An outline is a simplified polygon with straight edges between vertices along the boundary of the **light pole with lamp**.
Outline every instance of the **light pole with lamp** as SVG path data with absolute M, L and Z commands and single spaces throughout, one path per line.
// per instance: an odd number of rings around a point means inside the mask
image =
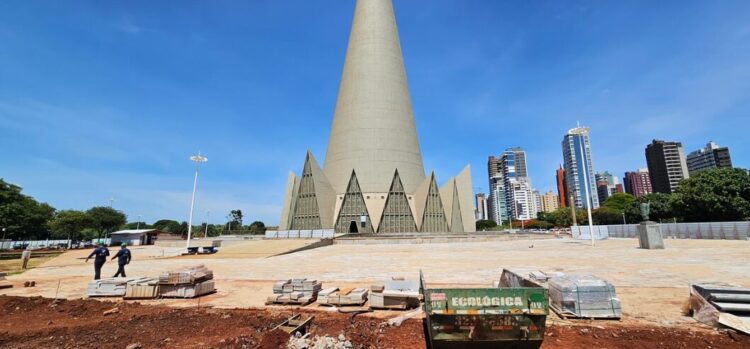
M 589 172 L 587 168 L 587 159 L 583 144 L 584 140 L 582 136 L 579 139 L 579 147 L 581 152 L 581 156 L 582 166 L 584 174 L 583 175 L 585 191 L 586 198 L 587 216 L 588 214 L 589 231 L 591 238 L 591 245 L 595 247 L 595 239 L 593 229 L 592 214 L 591 210 L 592 202 L 589 190 L 588 180 L 588 176 Z
M 187 248 L 190 248 L 190 243 L 192 232 L 192 223 L 194 208 L 196 191 L 197 187 L 197 181 L 199 169 L 200 164 L 208 161 L 207 157 L 202 156 L 199 151 L 198 155 L 191 156 L 190 160 L 196 163 L 196 166 L 194 178 L 194 184 L 192 194 L 188 226 Z
M 227 215 L 226 218 L 228 221 L 228 234 L 231 235 L 231 231 L 232 217 L 231 215 Z
M 141 222 L 141 216 L 139 213 L 138 218 L 136 230 L 139 230 L 140 220 Z
M 2 242 L 0 247 L 2 247 L 4 246 L 5 242 L 6 233 L 6 229 L 4 226 L 2 229 L 3 235 Z M 3 248 L 0 248 L 1 249 Z
M 627 223 L 626 219 L 625 212 L 622 213 L 623 221 L 623 225 L 626 225 Z
M 206 216 L 206 225 L 204 234 L 204 238 L 207 238 L 208 229 L 209 219 L 210 211 L 207 211 Z

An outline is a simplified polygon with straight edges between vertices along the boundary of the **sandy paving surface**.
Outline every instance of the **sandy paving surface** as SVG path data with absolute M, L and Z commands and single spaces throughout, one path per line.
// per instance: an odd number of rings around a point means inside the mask
M 614 239 L 598 242 L 595 248 L 587 243 L 566 239 L 528 241 L 500 241 L 461 243 L 399 245 L 335 245 L 276 257 L 262 258 L 264 251 L 275 254 L 286 248 L 297 248 L 277 241 L 260 241 L 244 242 L 213 255 L 186 258 L 174 256 L 180 249 L 150 246 L 133 248 L 134 261 L 127 268 L 128 276 L 157 276 L 161 271 L 201 263 L 213 269 L 218 290 L 217 294 L 197 300 L 162 300 L 153 302 L 179 306 L 194 306 L 199 302 L 219 307 L 262 307 L 266 296 L 270 294 L 272 281 L 283 278 L 303 277 L 321 279 L 325 286 L 366 286 L 373 282 L 395 275 L 418 278 L 420 268 L 431 284 L 488 286 L 499 277 L 502 268 L 527 268 L 570 273 L 592 273 L 607 279 L 615 285 L 623 305 L 624 321 L 654 323 L 665 325 L 694 323 L 692 319 L 682 316 L 680 309 L 688 294 L 688 283 L 698 281 L 722 281 L 750 287 L 750 241 L 698 240 L 665 240 L 666 250 L 640 250 L 635 239 Z M 4 294 L 75 298 L 83 297 L 87 283 L 93 275 L 93 265 L 82 261 L 89 251 L 72 251 L 23 274 L 10 277 L 16 288 L 0 291 Z M 105 264 L 103 275 L 113 274 L 117 268 L 114 262 Z M 18 288 L 25 279 L 38 281 L 35 288 Z

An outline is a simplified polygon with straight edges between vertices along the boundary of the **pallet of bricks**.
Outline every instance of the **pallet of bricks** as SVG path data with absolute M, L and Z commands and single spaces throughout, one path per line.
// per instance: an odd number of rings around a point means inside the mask
M 166 298 L 192 298 L 197 297 L 215 292 L 215 287 L 213 279 L 213 272 L 202 265 L 199 265 L 191 268 L 170 271 L 160 274 L 159 279 L 159 296 Z
M 301 279 L 282 280 L 275 282 L 273 288 L 273 295 L 268 298 L 266 304 L 280 304 L 305 305 L 312 303 L 317 299 L 319 291 L 322 289 L 322 283 L 315 280 Z

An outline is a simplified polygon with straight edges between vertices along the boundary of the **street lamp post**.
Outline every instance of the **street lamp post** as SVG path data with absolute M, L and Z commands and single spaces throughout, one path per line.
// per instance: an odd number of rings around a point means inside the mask
M 206 216 L 206 225 L 204 234 L 204 238 L 207 238 L 208 229 L 209 219 L 210 211 L 207 211 Z
M 231 215 L 227 215 L 226 217 L 228 221 L 228 234 L 231 235 L 231 231 L 232 217 Z
M 194 183 L 191 202 L 189 218 L 188 229 L 187 244 L 187 248 L 190 248 L 190 243 L 192 232 L 192 223 L 194 208 L 196 191 L 197 187 L 197 181 L 199 169 L 200 164 L 208 161 L 207 157 L 201 156 L 200 151 L 197 155 L 191 156 L 190 160 L 196 163 L 196 166 L 194 178 Z
M 138 215 L 138 218 L 136 230 L 139 230 L 139 227 L 141 219 L 141 215 Z
M 3 235 L 2 242 L 2 246 L 0 246 L 0 247 L 4 246 L 5 242 L 6 232 L 6 228 L 4 228 L 6 227 L 2 228 Z M 2 249 L 1 247 L 0 249 Z
M 622 213 L 623 219 L 623 225 L 626 225 L 627 224 L 626 219 L 625 213 L 624 212 Z
M 595 239 L 593 229 L 592 214 L 591 210 L 592 202 L 589 190 L 588 180 L 588 176 L 589 172 L 586 165 L 586 154 L 584 150 L 583 141 L 583 137 L 580 137 L 579 143 L 579 147 L 581 151 L 581 157 L 582 165 L 584 173 L 583 175 L 585 191 L 586 198 L 587 216 L 588 214 L 589 231 L 591 238 L 591 245 L 595 247 Z

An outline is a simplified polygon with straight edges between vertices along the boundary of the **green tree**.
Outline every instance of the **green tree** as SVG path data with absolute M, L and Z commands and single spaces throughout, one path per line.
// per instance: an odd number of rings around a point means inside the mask
M 48 236 L 47 222 L 51 219 L 55 211 L 53 207 L 45 203 L 39 203 L 31 197 L 22 194 L 22 188 L 6 182 L 0 178 L 0 228 L 6 228 L 6 238 L 15 239 L 32 239 L 36 238 L 40 239 Z
M 232 229 L 242 230 L 243 215 L 241 209 L 231 210 L 230 213 L 231 227 L 233 227 Z
M 264 234 L 266 230 L 266 228 L 265 224 L 261 221 L 254 221 L 250 226 L 250 230 L 251 234 Z
M 623 211 L 613 208 L 606 206 L 602 206 L 592 212 L 592 217 L 594 224 L 600 225 L 621 224 L 623 223 Z
M 85 212 L 93 219 L 93 225 L 98 231 L 100 236 L 114 231 L 127 223 L 127 218 L 125 214 L 110 207 L 102 206 L 91 208 Z
M 672 206 L 676 214 L 680 216 L 686 221 L 696 222 L 703 221 L 729 221 L 744 220 L 750 218 L 750 176 L 746 170 L 733 168 L 715 168 L 701 171 L 682 181 L 672 196 Z
M 659 222 L 663 220 L 670 220 L 675 218 L 672 207 L 672 195 L 661 193 L 653 193 L 642 196 L 636 199 L 625 211 L 628 223 L 637 223 L 643 221 L 640 212 L 640 203 L 650 203 L 650 210 L 649 219 L 653 221 Z
M 621 212 L 625 211 L 629 207 L 630 207 L 635 200 L 635 197 L 629 194 L 625 193 L 615 193 L 608 198 L 607 198 L 601 206 L 616 210 Z
M 549 229 L 553 227 L 553 224 L 552 224 L 548 222 L 536 219 L 532 219 L 524 222 L 524 227 L 527 229 Z
M 79 240 L 82 236 L 83 229 L 94 227 L 95 222 L 94 219 L 85 212 L 72 210 L 64 210 L 56 213 L 52 220 L 49 221 L 49 226 L 53 233 L 53 236 L 60 238 L 66 238 L 70 240 Z
M 555 225 L 557 221 L 557 215 L 556 211 L 552 211 L 554 212 L 539 212 L 537 215 L 537 220 L 546 222 L 552 224 L 550 225 Z
M 554 213 L 556 220 L 555 225 L 559 227 L 571 227 L 572 223 L 571 209 L 568 207 L 563 208 L 558 208 Z M 587 214 L 585 210 L 580 209 L 576 209 L 576 223 L 579 225 L 588 224 Z
M 477 220 L 475 224 L 476 230 L 479 231 L 484 230 L 491 229 L 497 226 L 496 222 L 492 220 Z
M 130 222 L 124 225 L 124 229 L 134 230 L 135 229 L 153 229 L 152 227 L 145 222 L 140 221 L 142 222 Z
M 172 220 L 163 219 L 157 221 L 152 224 L 153 229 L 157 229 L 163 231 L 173 233 L 181 233 L 181 225 L 178 221 Z

